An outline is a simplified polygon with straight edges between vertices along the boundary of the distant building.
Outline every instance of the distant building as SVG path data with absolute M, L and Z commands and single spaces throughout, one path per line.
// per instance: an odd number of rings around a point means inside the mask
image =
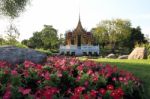
M 95 41 L 94 42 L 94 38 L 91 32 L 84 31 L 86 30 L 84 29 L 83 28 L 80 20 L 80 16 L 79 19 L 77 26 L 73 31 L 69 32 L 68 31 L 65 35 L 65 47 L 64 45 L 60 45 L 59 52 L 60 50 L 60 54 L 75 55 L 99 55 L 99 47 L 98 45 L 94 45 Z

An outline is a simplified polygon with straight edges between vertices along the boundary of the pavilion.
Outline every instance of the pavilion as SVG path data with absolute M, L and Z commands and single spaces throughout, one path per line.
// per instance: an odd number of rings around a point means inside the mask
M 60 45 L 59 52 L 61 54 L 74 55 L 78 56 L 79 55 L 99 55 L 99 45 L 94 45 L 95 41 L 94 42 L 94 38 L 91 32 L 87 32 L 82 26 L 80 19 L 80 18 L 79 16 L 79 20 L 76 28 L 72 31 L 67 32 L 65 35 L 65 45 Z

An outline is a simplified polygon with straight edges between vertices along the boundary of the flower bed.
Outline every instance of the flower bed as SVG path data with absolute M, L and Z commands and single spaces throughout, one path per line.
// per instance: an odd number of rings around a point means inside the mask
M 117 67 L 113 67 L 109 65 L 105 65 L 91 61 L 87 60 L 82 62 L 75 58 L 67 57 L 55 56 L 57 57 L 49 57 L 46 62 L 43 66 L 39 64 L 35 64 L 29 61 L 25 61 L 24 63 L 20 65 L 16 65 L 16 67 L 14 68 L 9 68 L 12 66 L 6 63 L 7 62 L 0 61 L 0 98 L 7 99 L 13 98 L 14 99 L 30 98 L 39 99 L 94 99 L 138 99 L 143 98 L 143 95 L 142 86 L 138 78 L 137 78 L 131 73 L 126 71 L 120 70 L 117 69 Z

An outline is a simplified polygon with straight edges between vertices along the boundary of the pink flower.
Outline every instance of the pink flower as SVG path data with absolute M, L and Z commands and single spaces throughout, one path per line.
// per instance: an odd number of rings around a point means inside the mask
M 90 68 L 87 72 L 87 74 L 91 75 L 93 72 Z
M 85 81 L 84 84 L 87 88 L 89 84 L 89 82 L 87 81 Z
M 25 77 L 28 77 L 29 75 L 28 71 L 25 70 L 23 73 Z
M 9 65 L 8 63 L 4 61 L 0 61 L 0 68 L 3 68 Z
M 24 89 L 26 88 L 20 87 L 19 88 L 19 92 L 20 92 L 24 95 L 29 94 L 31 90 L 30 88 Z
M 33 63 L 34 62 L 28 61 L 27 60 L 23 63 L 25 68 L 29 68 L 30 66 L 33 67 L 36 65 Z
M 4 99 L 11 99 L 11 91 L 9 90 L 7 90 L 4 95 L 3 98 Z
M 61 69 L 65 71 L 66 69 L 67 71 L 67 66 L 66 65 L 62 65 L 61 68 Z
M 57 72 L 57 76 L 60 77 L 62 77 L 62 73 L 61 72 Z
M 44 76 L 44 77 L 46 80 L 50 80 L 50 76 L 49 72 L 46 72 Z
M 114 78 L 113 76 L 112 81 L 116 81 L 117 80 L 115 76 Z
M 77 67 L 78 72 L 79 71 L 82 71 L 83 70 L 83 66 L 81 65 Z
M 11 70 L 11 74 L 15 76 L 16 75 L 19 73 L 15 70 Z
M 81 77 L 79 74 L 76 78 L 76 81 L 78 81 L 82 78 Z
M 125 79 L 123 77 L 119 77 L 119 81 L 123 82 L 122 81 Z

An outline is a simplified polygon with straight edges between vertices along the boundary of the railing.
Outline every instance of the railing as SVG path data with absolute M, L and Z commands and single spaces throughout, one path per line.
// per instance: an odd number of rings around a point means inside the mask
M 79 47 L 76 45 L 65 45 L 67 46 L 60 45 L 60 50 L 69 50 L 73 49 L 73 50 L 77 49 L 86 50 L 99 50 L 99 45 L 96 46 L 92 45 L 81 45 L 81 47 Z

